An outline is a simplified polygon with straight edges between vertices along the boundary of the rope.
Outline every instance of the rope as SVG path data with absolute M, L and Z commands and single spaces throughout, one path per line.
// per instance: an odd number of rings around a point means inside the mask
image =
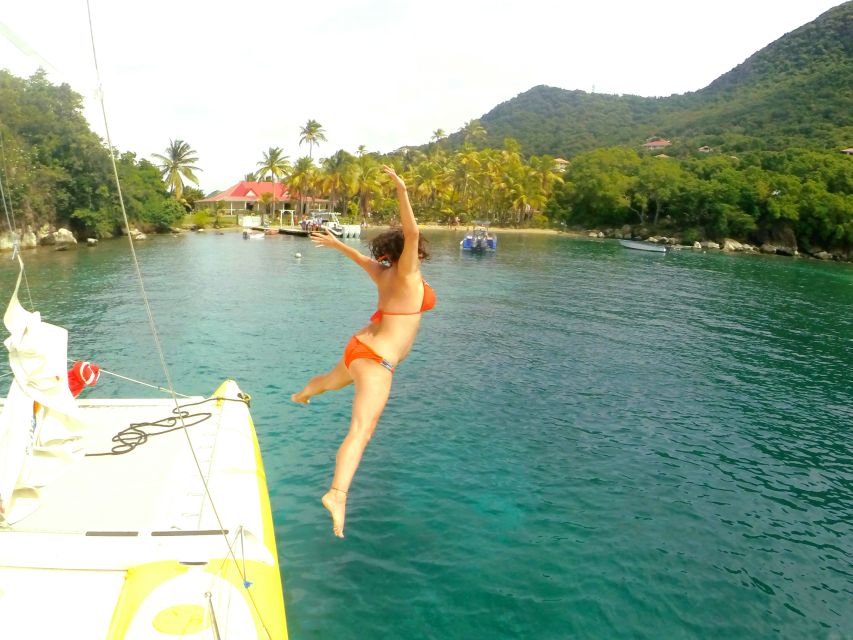
M 182 394 L 166 388 L 130 378 L 108 370 L 101 368 L 99 373 L 107 374 L 120 379 L 158 390 L 159 391 L 167 393 L 173 393 L 177 396 L 188 398 L 192 396 L 186 394 Z
M 209 614 L 211 618 L 212 624 L 212 631 L 214 635 L 214 640 L 221 640 L 221 635 L 219 630 L 212 599 L 212 593 L 208 591 L 205 593 L 205 597 L 208 601 Z
M 180 407 L 159 337 L 145 288 L 140 266 L 131 234 L 129 232 L 127 236 L 144 306 L 152 335 L 165 377 L 188 445 L 208 499 L 224 540 L 228 548 L 228 554 L 233 560 L 239 572 L 240 568 L 231 544 L 224 532 L 225 528 L 210 490 L 180 411 Z M 92 53 L 97 82 L 97 95 L 100 106 L 104 124 L 105 136 L 109 152 L 121 210 L 126 229 L 129 231 L 130 225 L 123 197 L 115 156 L 110 135 L 97 57 L 92 19 L 91 2 L 87 0 L 86 3 Z M 270 635 L 262 616 L 256 605 L 251 593 L 247 591 L 256 614 L 268 636 Z
M 212 397 L 197 402 L 181 405 L 172 410 L 173 416 L 168 416 L 159 420 L 134 423 L 118 432 L 110 441 L 118 443 L 109 452 L 93 453 L 87 453 L 85 457 L 97 457 L 115 455 L 121 455 L 132 452 L 135 448 L 144 444 L 152 437 L 166 434 L 178 430 L 197 425 L 209 419 L 213 414 L 209 412 L 189 413 L 186 408 L 197 406 L 210 402 L 218 402 L 223 401 L 249 403 L 249 397 L 241 393 L 240 399 Z
M 138 380 L 110 371 L 99 366 L 100 373 L 109 375 L 114 377 L 120 379 L 167 393 L 172 393 L 183 398 L 187 398 L 191 397 L 190 395 L 179 393 L 163 387 Z M 67 358 L 67 362 L 74 364 L 77 360 L 71 358 Z M 0 378 L 4 377 L 2 374 Z
M 4 180 L 0 178 L 0 198 L 2 198 L 4 210 L 8 226 L 13 238 L 13 250 L 12 259 L 18 258 L 19 247 L 19 243 L 22 236 L 18 229 L 14 214 L 14 210 L 11 199 L 11 194 L 7 194 L 3 184 Z M 3 140 L 2 129 L 0 129 L 0 159 L 2 159 L 2 172 L 3 176 L 8 177 L 8 173 L 5 152 L 5 146 Z M 25 286 L 30 304 L 30 309 L 34 309 L 34 306 L 26 272 L 22 261 L 20 261 Z

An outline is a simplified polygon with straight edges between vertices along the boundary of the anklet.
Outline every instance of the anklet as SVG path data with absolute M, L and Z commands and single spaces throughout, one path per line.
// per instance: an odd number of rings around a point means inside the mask
M 330 491 L 331 490 L 337 491 L 345 495 L 347 495 L 347 492 L 334 487 L 330 487 Z

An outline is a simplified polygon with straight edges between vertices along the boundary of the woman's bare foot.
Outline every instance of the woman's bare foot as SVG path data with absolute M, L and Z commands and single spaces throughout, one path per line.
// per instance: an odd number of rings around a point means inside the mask
M 323 505 L 331 514 L 333 522 L 333 531 L 336 536 L 340 538 L 344 537 L 343 531 L 345 518 L 346 503 L 347 493 L 338 489 L 331 488 L 321 499 Z

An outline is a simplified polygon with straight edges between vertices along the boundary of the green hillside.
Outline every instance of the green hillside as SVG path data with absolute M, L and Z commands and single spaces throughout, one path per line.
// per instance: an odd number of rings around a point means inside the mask
M 853 2 L 847 2 L 775 41 L 700 91 L 663 98 L 593 94 L 538 85 L 479 118 L 488 135 L 476 146 L 499 147 L 505 138 L 515 138 L 527 154 L 569 156 L 595 148 L 619 145 L 636 146 L 653 136 L 666 137 L 685 149 L 705 144 L 734 151 L 753 149 L 781 150 L 792 146 L 816 150 L 836 150 L 853 145 Z M 462 134 L 457 132 L 449 140 L 450 146 L 462 145 Z

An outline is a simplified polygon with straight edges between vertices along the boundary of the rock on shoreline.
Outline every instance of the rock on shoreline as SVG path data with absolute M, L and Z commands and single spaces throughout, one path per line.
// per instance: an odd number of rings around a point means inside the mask
M 20 249 L 34 249 L 40 247 L 52 247 L 57 250 L 64 250 L 78 245 L 78 241 L 71 230 L 64 228 L 56 229 L 48 225 L 44 225 L 36 231 L 29 229 L 22 233 L 7 231 L 0 233 L 0 251 L 12 251 L 16 240 Z M 147 235 L 133 226 L 129 231 L 132 239 L 141 241 L 147 239 Z M 95 238 L 85 238 L 87 246 L 96 246 L 99 241 Z M 126 235 L 128 232 L 124 229 Z
M 582 232 L 582 235 L 593 238 L 607 238 L 635 240 L 667 245 L 677 249 L 716 250 L 730 253 L 735 252 L 755 254 L 768 254 L 792 257 L 800 257 L 805 256 L 820 260 L 831 260 L 845 262 L 849 262 L 851 257 L 840 252 L 831 253 L 821 249 L 815 249 L 809 252 L 799 251 L 797 247 L 785 244 L 766 242 L 759 247 L 730 238 L 724 238 L 721 243 L 708 240 L 696 241 L 691 244 L 682 244 L 681 238 L 649 235 L 647 228 L 634 228 L 629 225 L 625 225 L 619 229 L 590 229 Z

